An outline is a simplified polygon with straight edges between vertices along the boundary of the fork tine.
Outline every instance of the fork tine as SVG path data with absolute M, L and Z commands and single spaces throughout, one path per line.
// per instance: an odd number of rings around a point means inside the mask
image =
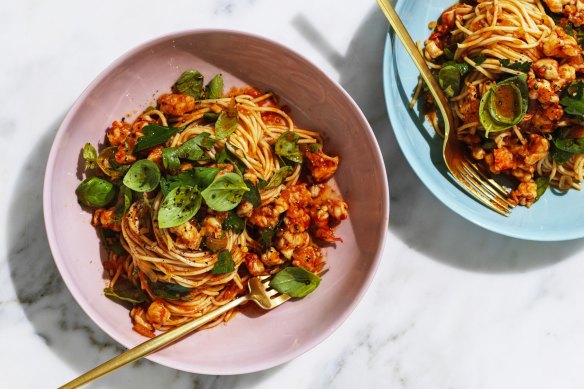
M 482 168 L 474 162 L 469 160 L 465 160 L 465 162 L 472 170 L 472 171 L 476 173 L 481 180 L 489 183 L 491 185 L 488 188 L 499 194 L 501 199 L 511 207 L 515 207 L 516 206 L 507 200 L 509 192 L 504 188 L 497 182 L 492 178 L 485 174 Z
M 489 208 L 504 216 L 508 216 L 510 212 L 509 208 L 497 202 L 492 194 L 484 189 L 479 181 L 478 181 L 461 166 L 460 166 L 452 170 L 459 182 L 466 187 L 467 190 L 479 201 Z
M 481 189 L 484 189 L 485 194 L 489 197 L 489 199 L 496 202 L 503 207 L 508 208 L 512 208 L 515 206 L 506 199 L 507 194 L 501 186 L 497 184 L 498 188 L 492 185 L 495 181 L 487 177 L 482 173 L 480 171 L 476 165 L 467 161 L 463 161 L 462 165 L 467 173 L 470 174 L 474 181 L 473 182 L 474 185 L 480 185 Z M 485 192 L 489 190 L 489 193 Z

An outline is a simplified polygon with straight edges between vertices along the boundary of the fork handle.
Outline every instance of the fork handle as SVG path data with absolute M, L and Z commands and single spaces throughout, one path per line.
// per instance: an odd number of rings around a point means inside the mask
M 209 322 L 246 301 L 250 300 L 249 295 L 245 295 L 226 304 L 211 312 L 191 321 L 185 323 L 173 329 L 163 333 L 136 346 L 100 365 L 69 382 L 60 387 L 60 389 L 66 389 L 77 388 L 130 363 L 154 352 L 189 334 L 201 326 Z
M 418 69 L 419 70 L 423 80 L 428 84 L 430 91 L 435 99 L 440 101 L 442 105 L 438 104 L 439 107 L 444 106 L 448 106 L 449 102 L 443 93 L 435 78 L 430 71 L 423 56 L 422 55 L 389 0 L 377 0 L 378 5 L 388 20 L 396 35 L 402 43 Z M 445 116 L 446 112 L 440 112 Z

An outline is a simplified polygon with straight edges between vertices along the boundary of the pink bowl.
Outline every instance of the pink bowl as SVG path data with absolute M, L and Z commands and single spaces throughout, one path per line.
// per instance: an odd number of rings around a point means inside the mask
M 223 73 L 227 85 L 249 85 L 276 92 L 289 108 L 295 121 L 324 134 L 327 149 L 341 157 L 341 166 L 336 176 L 336 183 L 350 207 L 350 218 L 336 231 L 345 241 L 326 252 L 330 269 L 315 292 L 303 299 L 287 303 L 268 313 L 250 308 L 225 325 L 192 335 L 148 357 L 153 361 L 181 370 L 207 374 L 240 374 L 266 369 L 283 363 L 309 350 L 330 335 L 350 314 L 370 284 L 381 256 L 388 222 L 389 198 L 385 170 L 378 145 L 370 127 L 358 107 L 341 87 L 306 59 L 277 43 L 245 33 L 220 30 L 200 30 L 175 33 L 146 43 L 123 55 L 94 80 L 75 103 L 64 120 L 53 143 L 46 170 L 44 186 L 44 214 L 47 234 L 56 265 L 73 296 L 89 316 L 107 333 L 128 349 L 146 340 L 132 330 L 128 310 L 103 296 L 105 282 L 101 261 L 102 252 L 96 233 L 90 223 L 91 215 L 78 205 L 74 191 L 81 179 L 78 167 L 82 147 L 87 141 L 95 145 L 103 139 L 105 130 L 114 120 L 134 115 L 153 103 L 157 95 L 166 91 L 184 70 L 195 68 L 208 77 L 217 73 Z

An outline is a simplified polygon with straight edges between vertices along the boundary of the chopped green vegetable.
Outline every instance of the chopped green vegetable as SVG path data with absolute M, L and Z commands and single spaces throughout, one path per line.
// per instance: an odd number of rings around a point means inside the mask
M 106 206 L 114 199 L 116 191 L 114 185 L 108 181 L 95 176 L 86 179 L 78 185 L 75 191 L 79 203 L 82 205 L 93 208 L 101 208 Z
M 272 245 L 272 242 L 275 235 L 275 228 L 265 228 L 260 231 L 260 235 L 262 244 L 262 252 L 266 252 Z
M 223 274 L 231 272 L 235 270 L 235 264 L 229 251 L 230 250 L 223 249 L 217 256 L 217 261 L 211 271 L 213 275 Z
M 568 161 L 573 155 L 573 153 L 566 151 L 562 150 L 557 147 L 552 143 L 550 151 L 552 158 L 556 163 L 561 164 L 562 164 Z
M 580 154 L 584 153 L 584 138 L 557 138 L 553 140 L 554 145 L 559 149 L 571 153 L 575 153 Z
M 245 219 L 238 216 L 236 212 L 230 211 L 222 224 L 223 230 L 231 230 L 237 234 L 241 234 L 245 228 Z
M 97 163 L 97 157 L 98 155 L 96 149 L 90 144 L 92 143 L 86 143 L 83 148 L 83 152 L 82 154 L 85 161 L 85 168 L 88 169 L 93 169 L 96 167 Z
M 304 297 L 316 289 L 320 283 L 320 279 L 317 275 L 299 267 L 287 267 L 276 274 L 276 275 L 269 283 L 270 286 L 279 292 L 290 295 L 292 297 Z
M 290 131 L 286 131 L 280 135 L 275 144 L 275 150 L 276 154 L 291 161 L 298 163 L 302 163 L 303 159 L 302 154 L 299 149 L 298 142 L 300 138 L 298 134 L 294 132 Z
M 549 178 L 547 177 L 539 177 L 535 179 L 535 182 L 537 186 L 537 195 L 534 201 L 538 201 L 541 196 L 542 196 L 549 186 Z
M 158 212 L 158 222 L 160 228 L 168 228 L 177 226 L 182 224 L 194 217 L 200 208 L 202 201 L 201 195 L 197 189 L 197 188 L 189 186 L 179 186 L 170 191 L 165 197 Z
M 584 116 L 584 83 L 580 81 L 570 83 L 567 87 L 564 88 L 561 96 L 560 103 L 564 108 L 564 112 L 573 115 Z
M 155 124 L 149 124 L 144 126 L 142 130 L 144 134 L 143 136 L 139 137 L 136 145 L 133 151 L 138 152 L 144 150 L 148 148 L 153 147 L 166 142 L 171 136 L 183 130 L 183 127 L 167 127 Z
M 132 165 L 124 177 L 123 182 L 127 187 L 137 192 L 151 192 L 157 187 L 160 181 L 160 171 L 157 165 L 152 161 L 148 159 L 141 159 L 132 164 Z
M 447 97 L 453 97 L 457 95 L 460 91 L 461 77 L 460 71 L 455 67 L 451 65 L 448 65 L 441 68 L 438 74 L 438 81 L 441 88 L 444 92 Z
M 207 86 L 206 91 L 207 89 L 207 94 L 206 98 L 209 99 L 218 99 L 222 97 L 223 95 L 223 88 L 224 84 L 222 76 L 220 74 L 216 74 L 211 80 Z
M 115 284 L 113 288 L 109 287 L 104 289 L 104 295 L 116 302 L 120 303 L 124 303 L 141 304 L 147 300 L 147 295 L 140 289 L 132 283 L 126 279 L 120 277 Z
M 249 190 L 249 191 L 245 192 L 243 196 L 242 200 L 248 201 L 255 207 L 259 206 L 261 203 L 261 196 L 257 187 L 250 180 L 246 179 L 244 179 L 244 183 L 245 183 Z
M 293 167 L 289 166 L 284 166 L 275 172 L 273 176 L 271 177 L 269 181 L 263 188 L 263 189 L 267 190 L 276 188 L 284 182 L 285 178 L 289 176 L 293 171 Z
M 216 122 L 219 116 L 219 115 L 213 112 L 206 112 L 205 114 L 204 112 L 203 118 L 209 122 Z
M 238 121 L 238 114 L 237 109 L 233 110 L 229 109 L 229 110 L 221 112 L 215 124 L 215 137 L 219 140 L 227 138 L 237 129 Z
M 313 153 L 317 153 L 322 147 L 322 145 L 318 143 L 313 143 L 308 145 L 308 150 Z
M 120 164 L 116 162 L 115 155 L 117 151 L 117 147 L 113 146 L 114 147 L 108 147 L 102 150 L 99 154 L 96 160 L 98 166 L 99 166 L 103 173 L 109 176 L 113 179 L 116 179 L 120 177 L 129 169 L 130 165 Z
M 487 59 L 487 57 L 486 56 L 481 54 L 472 59 L 476 66 L 479 66 L 483 64 Z
M 208 207 L 218 212 L 228 211 L 236 207 L 240 202 L 245 192 L 250 191 L 240 175 L 233 173 L 228 173 L 215 177 L 214 181 L 204 190 L 201 193 Z
M 193 289 L 188 287 L 183 286 L 178 284 L 156 281 L 158 282 L 149 282 L 150 289 L 155 296 L 165 299 L 174 300 L 186 300 L 190 299 L 190 294 Z
M 523 118 L 528 108 L 528 89 L 526 80 L 527 76 L 523 74 L 518 76 L 512 77 L 500 82 L 493 86 L 482 96 L 479 109 L 479 115 L 480 121 L 485 130 L 486 138 L 490 132 L 497 132 L 507 129 L 520 122 Z
M 520 71 L 521 72 L 528 73 L 531 67 L 532 63 L 528 61 L 522 62 L 517 61 L 513 62 L 512 63 L 510 59 L 499 59 L 501 66 L 514 70 Z
M 460 73 L 461 76 L 463 76 L 469 72 L 470 70 L 470 66 L 465 62 L 460 63 L 453 61 L 447 61 L 441 66 L 443 67 L 448 66 L 452 66 L 456 68 Z
M 180 158 L 192 161 L 205 161 L 211 159 L 205 152 L 213 147 L 215 141 L 211 138 L 209 133 L 203 132 L 183 143 L 181 146 L 165 148 L 162 150 L 163 164 L 166 169 L 172 172 L 178 171 L 180 167 Z
M 197 100 L 201 99 L 203 94 L 204 77 L 199 71 L 195 70 L 188 70 L 183 72 L 179 78 L 174 85 L 177 91 L 181 93 L 193 96 Z

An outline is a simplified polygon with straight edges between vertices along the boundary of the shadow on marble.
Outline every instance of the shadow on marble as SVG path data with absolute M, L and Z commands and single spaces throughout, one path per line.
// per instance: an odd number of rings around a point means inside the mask
M 121 353 L 124 349 L 97 326 L 79 306 L 67 289 L 52 259 L 43 221 L 42 194 L 44 172 L 50 149 L 57 129 L 63 118 L 61 116 L 31 148 L 19 177 L 9 204 L 9 224 L 7 232 L 8 261 L 12 280 L 18 300 L 27 318 L 33 326 L 36 334 L 55 355 L 80 374 Z M 166 388 L 179 382 L 181 387 L 218 388 L 248 387 L 263 380 L 282 369 L 284 365 L 256 373 L 236 376 L 211 376 L 194 374 L 178 371 L 143 359 L 101 379 L 94 387 L 120 387 L 120 381 L 127 387 L 148 387 L 148 377 L 169 382 Z M 75 377 L 64 377 L 65 381 Z
M 335 51 L 324 36 L 301 14 L 294 19 L 295 28 L 339 71 L 340 83 L 361 108 L 372 127 L 383 155 L 388 175 L 390 194 L 390 211 L 389 232 L 399 238 L 409 247 L 439 262 L 469 271 L 489 273 L 516 273 L 553 265 L 575 254 L 584 247 L 584 240 L 553 243 L 532 242 L 505 237 L 479 227 L 454 213 L 433 196 L 412 170 L 400 150 L 392 130 L 386 110 L 382 84 L 383 55 L 388 23 L 378 8 L 374 5 L 355 34 L 345 54 Z M 451 244 L 455 238 L 458 244 Z

